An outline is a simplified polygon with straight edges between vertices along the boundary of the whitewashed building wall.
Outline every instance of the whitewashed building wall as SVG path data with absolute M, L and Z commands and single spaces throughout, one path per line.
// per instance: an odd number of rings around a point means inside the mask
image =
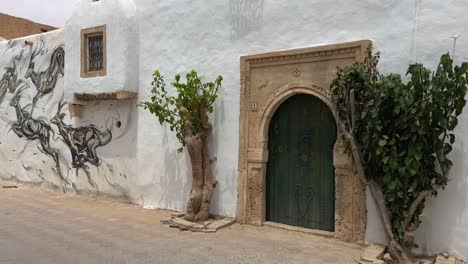
M 372 39 L 375 51 L 381 51 L 380 69 L 384 73 L 405 73 L 409 62 L 421 62 L 430 67 L 435 67 L 441 54 L 455 51 L 456 63 L 468 59 L 468 15 L 468 2 L 461 0 L 440 1 L 436 0 L 390 1 L 363 0 L 359 1 L 331 0 L 290 1 L 286 0 L 212 0 L 198 1 L 180 0 L 164 1 L 142 0 L 83 0 L 63 30 L 42 35 L 48 49 L 64 44 L 66 53 L 65 76 L 60 78 L 50 101 L 46 103 L 43 114 L 46 119 L 53 117 L 57 105 L 64 96 L 64 101 L 73 102 L 73 92 L 110 92 L 125 90 L 138 92 L 138 101 L 149 100 L 153 70 L 159 69 L 169 82 L 175 74 L 195 69 L 207 80 L 213 80 L 218 75 L 224 76 L 223 87 L 212 118 L 214 129 L 210 147 L 211 155 L 216 161 L 213 168 L 218 184 L 214 193 L 211 212 L 235 217 L 237 197 L 237 178 L 239 127 L 240 56 L 250 54 L 344 42 L 362 39 Z M 179 144 L 174 135 L 165 127 L 161 127 L 154 116 L 136 106 L 137 101 L 122 102 L 91 103 L 86 106 L 84 119 L 66 117 L 65 122 L 76 127 L 94 124 L 103 131 L 109 127 L 114 138 L 106 145 L 98 148 L 97 152 L 102 161 L 100 166 L 90 166 L 87 171 L 98 187 L 89 184 L 84 169 L 79 170 L 78 177 L 70 163 L 70 154 L 66 144 L 54 141 L 64 156 L 63 169 L 78 190 L 96 191 L 113 195 L 123 195 L 132 201 L 146 207 L 183 210 L 190 187 L 190 165 L 187 153 L 177 154 Z M 446 251 L 468 259 L 468 142 L 464 136 L 468 133 L 468 110 L 461 117 L 453 157 L 454 164 L 449 185 L 436 199 L 429 201 L 418 236 L 422 252 L 429 253 Z M 3 135 L 0 151 L 2 159 L 1 177 L 38 182 L 43 180 L 32 170 L 42 170 L 43 179 L 59 184 L 46 155 L 37 151 L 37 140 L 32 143 L 19 138 L 8 129 L 14 114 L 7 103 L 13 94 L 7 93 L 7 98 L 0 106 L 3 112 Z M 107 26 L 108 76 L 84 80 L 79 77 L 80 29 L 103 25 Z M 385 242 L 372 200 L 368 198 L 367 242 Z M 1 42 L 0 51 L 10 55 L 0 57 L 1 68 L 10 64 L 12 56 L 21 51 L 8 49 L 8 43 Z M 39 69 L 46 67 L 48 58 L 46 53 L 41 57 L 42 65 L 35 65 Z M 115 127 L 116 121 L 121 121 L 122 127 Z M 25 46 L 24 60 L 29 55 Z M 453 36 L 458 36 L 455 46 Z M 57 134 L 56 126 L 50 125 Z

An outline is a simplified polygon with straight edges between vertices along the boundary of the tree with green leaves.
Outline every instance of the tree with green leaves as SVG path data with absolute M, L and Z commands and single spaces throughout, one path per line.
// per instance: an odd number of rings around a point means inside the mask
M 442 55 L 436 72 L 432 72 L 421 64 L 410 64 L 407 73 L 409 81 L 405 83 L 399 74 L 381 75 L 377 69 L 379 54 L 373 56 L 370 50 L 364 63 L 360 63 L 338 70 L 336 79 L 332 82 L 331 91 L 339 127 L 349 145 L 358 175 L 368 186 L 376 204 L 388 242 L 388 250 L 394 260 L 400 263 L 412 263 L 412 249 L 416 247 L 414 233 L 421 221 L 420 217 L 428 197 L 437 195 L 438 191 L 447 185 L 449 171 L 452 165 L 449 154 L 455 141 L 454 130 L 458 123 L 458 117 L 464 108 L 468 82 L 468 63 L 464 63 L 460 66 L 454 66 L 449 54 Z
M 213 112 L 215 103 L 222 81 L 222 77 L 218 76 L 214 82 L 203 83 L 195 70 L 193 70 L 186 75 L 186 83 L 181 82 L 181 78 L 178 73 L 171 85 L 175 90 L 175 95 L 169 94 L 166 88 L 166 84 L 163 77 L 159 71 L 154 72 L 151 92 L 152 96 L 150 101 L 140 103 L 140 106 L 148 110 L 158 118 L 160 124 L 168 124 L 171 131 L 175 132 L 177 138 L 182 145 L 178 150 L 180 153 L 186 146 L 191 160 L 192 170 L 192 185 L 188 200 L 186 213 L 184 217 L 185 220 L 199 222 L 206 221 L 209 217 L 209 209 L 213 191 L 214 183 L 208 149 L 208 139 L 212 132 L 212 126 L 209 121 L 208 114 Z

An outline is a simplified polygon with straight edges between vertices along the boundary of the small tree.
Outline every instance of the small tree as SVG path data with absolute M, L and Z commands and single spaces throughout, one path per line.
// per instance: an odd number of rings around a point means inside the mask
M 421 64 L 411 64 L 408 69 L 409 83 L 404 83 L 400 75 L 392 74 L 385 76 L 380 74 L 377 69 L 379 55 L 373 56 L 369 50 L 365 63 L 357 63 L 352 66 L 339 70 L 331 86 L 332 96 L 339 119 L 338 123 L 350 147 L 357 171 L 362 180 L 367 184 L 374 199 L 389 243 L 389 253 L 399 263 L 412 263 L 411 250 L 417 246 L 414 241 L 414 231 L 418 228 L 426 199 L 432 195 L 436 195 L 438 190 L 447 186 L 448 174 L 452 164 L 448 156 L 456 139 L 453 131 L 458 123 L 457 117 L 461 114 L 466 102 L 465 98 L 468 84 L 468 63 L 463 63 L 461 67 L 453 66 L 453 62 L 448 54 L 442 56 L 436 71 L 432 73 Z
M 217 97 L 220 86 L 221 88 L 222 77 L 218 76 L 214 82 L 203 83 L 196 72 L 193 70 L 186 75 L 186 83 L 181 83 L 179 74 L 175 75 L 175 80 L 171 84 L 176 90 L 176 95 L 169 95 L 166 89 L 166 85 L 163 77 L 159 71 L 154 72 L 151 92 L 153 95 L 150 101 L 146 102 L 141 102 L 140 106 L 148 110 L 157 116 L 161 125 L 165 123 L 169 125 L 170 130 L 175 132 L 178 140 L 183 146 L 177 151 L 181 152 L 186 145 L 191 160 L 192 170 L 192 185 L 188 201 L 186 213 L 184 219 L 198 222 L 207 220 L 209 216 L 209 210 L 214 184 L 211 168 L 211 163 L 209 157 L 207 141 L 212 132 L 212 126 L 208 119 L 208 113 L 212 113 L 214 109 L 213 106 Z

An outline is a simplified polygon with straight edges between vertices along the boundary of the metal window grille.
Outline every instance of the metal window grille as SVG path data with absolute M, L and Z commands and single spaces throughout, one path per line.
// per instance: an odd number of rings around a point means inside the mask
M 98 71 L 103 70 L 104 65 L 103 60 L 103 36 L 102 34 L 100 35 L 88 36 L 88 71 Z

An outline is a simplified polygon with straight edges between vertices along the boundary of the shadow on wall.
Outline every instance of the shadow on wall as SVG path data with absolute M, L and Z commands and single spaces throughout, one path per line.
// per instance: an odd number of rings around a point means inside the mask
M 448 185 L 445 190 L 439 191 L 438 196 L 429 200 L 427 207 L 423 215 L 421 226 L 417 234 L 421 252 L 430 254 L 439 253 L 447 251 L 460 257 L 468 252 L 468 240 L 464 239 L 454 239 L 457 238 L 468 238 L 468 199 L 468 194 L 467 190 L 468 186 L 468 147 L 463 139 L 463 132 L 457 133 L 457 139 L 459 143 L 455 145 L 451 155 L 454 165 L 450 173 Z M 459 123 L 464 124 L 468 124 L 466 121 Z
M 175 140 L 176 138 L 174 133 L 170 131 L 165 124 L 163 131 L 162 144 L 164 151 L 164 165 L 165 171 L 160 173 L 160 186 L 162 186 L 160 195 L 159 205 L 167 205 L 168 208 L 185 210 L 186 204 L 192 181 L 192 172 L 190 159 L 185 148 L 181 154 L 176 149 L 180 147 L 180 143 Z M 218 156 L 218 148 L 220 141 L 225 139 L 222 136 L 222 125 L 225 119 L 224 102 L 222 95 L 220 95 L 216 104 L 216 108 L 213 115 L 209 116 L 214 128 L 213 133 L 209 139 L 210 159 L 213 161 L 212 166 L 213 174 L 216 181 L 218 174 L 223 170 L 220 170 L 217 162 Z M 221 192 L 230 190 L 225 183 L 223 187 L 219 185 L 214 189 L 210 211 L 217 211 L 222 207 L 215 202 L 220 200 Z M 226 175 L 225 177 L 231 177 L 236 181 L 235 174 L 231 176 Z
M 263 18 L 264 0 L 230 0 L 230 9 L 231 31 L 231 39 L 235 40 L 240 38 L 258 29 L 262 26 L 263 22 Z
M 112 188 L 106 192 L 112 191 L 117 195 L 129 196 L 128 190 L 128 185 L 135 175 L 134 171 L 136 168 L 136 142 L 138 130 L 138 110 L 135 106 L 135 101 L 98 101 L 84 107 L 83 116 L 79 119 L 74 119 L 74 126 L 86 128 L 95 124 L 100 124 L 100 127 L 95 127 L 102 132 L 98 133 L 101 140 L 106 140 L 108 134 L 111 135 L 112 144 L 106 145 L 103 149 L 99 148 L 100 160 L 100 166 L 96 166 L 96 174 L 102 176 L 96 179 L 102 183 L 97 185 L 106 186 Z M 125 189 L 121 186 L 127 186 Z
M 160 173 L 161 176 L 160 181 L 161 190 L 160 199 L 158 203 L 160 205 L 164 205 L 168 208 L 185 210 L 186 203 L 191 184 L 191 167 L 190 160 L 185 150 L 181 154 L 177 150 L 181 145 L 175 145 L 172 143 L 181 144 L 175 140 L 175 135 L 170 131 L 166 125 L 164 124 L 162 144 L 164 151 L 164 165 L 165 171 Z M 181 166 L 181 162 L 186 161 L 186 166 Z M 180 205 L 179 201 L 182 201 L 182 206 L 180 209 Z M 181 168 L 187 168 L 187 170 L 181 170 Z
M 211 212 L 223 212 L 226 208 L 226 204 L 221 204 L 223 201 L 222 196 L 230 195 L 226 192 L 235 192 L 230 194 L 232 197 L 236 197 L 237 190 L 231 181 L 237 182 L 237 172 L 235 168 L 231 174 L 228 168 L 229 168 L 230 164 L 226 164 L 226 161 L 219 156 L 219 143 L 223 144 L 228 143 L 231 139 L 226 138 L 226 133 L 224 133 L 225 129 L 233 129 L 225 121 L 225 106 L 224 99 L 226 95 L 221 92 L 217 100 L 215 111 L 212 120 L 213 128 L 213 133 L 209 140 L 210 158 L 213 160 L 212 167 L 215 182 L 217 183 L 214 189 L 210 209 Z M 237 164 L 235 166 L 237 169 Z

